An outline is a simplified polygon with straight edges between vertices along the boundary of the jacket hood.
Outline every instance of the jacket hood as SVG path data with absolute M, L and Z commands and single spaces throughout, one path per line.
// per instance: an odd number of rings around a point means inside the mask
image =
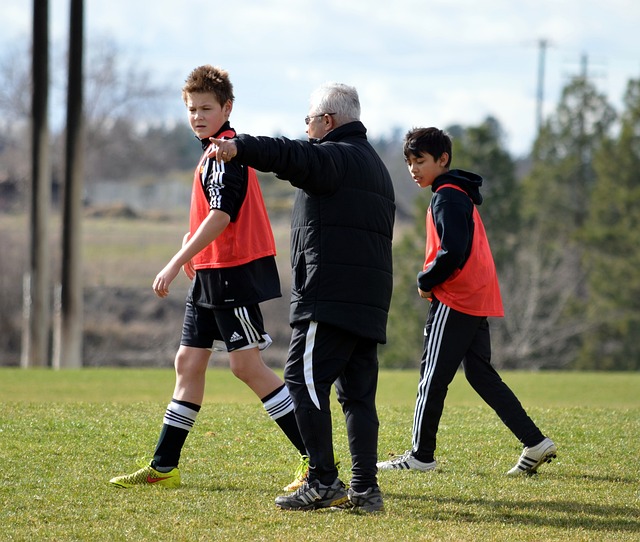
M 453 169 L 443 174 L 436 178 L 432 186 L 432 191 L 435 192 L 440 187 L 445 184 L 453 184 L 463 189 L 471 199 L 475 205 L 482 205 L 483 198 L 480 192 L 480 188 L 483 182 L 483 178 L 479 175 L 474 173 L 459 169 Z

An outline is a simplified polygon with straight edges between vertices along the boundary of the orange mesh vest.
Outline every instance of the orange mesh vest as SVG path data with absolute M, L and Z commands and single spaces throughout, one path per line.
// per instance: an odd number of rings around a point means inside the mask
M 195 269 L 204 269 L 234 267 L 268 256 L 274 256 L 276 252 L 274 237 L 255 170 L 247 167 L 248 184 L 245 197 L 235 221 L 230 223 L 215 240 L 191 259 Z M 191 198 L 190 221 L 190 231 L 194 233 L 211 211 L 203 190 L 201 177 L 209 148 L 204 153 L 195 171 Z M 222 138 L 231 138 L 236 134 L 232 131 L 225 131 L 217 137 Z
M 476 316 L 484 316 L 503 317 L 504 313 L 494 261 L 489 245 L 484 226 L 477 208 L 474 203 L 473 211 L 474 231 L 471 250 L 468 259 L 462 269 L 457 269 L 447 280 L 433 288 L 433 292 L 439 301 L 460 312 Z M 424 270 L 428 268 L 435 259 L 438 252 L 442 247 L 433 218 L 430 205 L 427 213 L 426 228 L 426 244 Z M 452 184 L 445 184 L 438 188 L 448 187 L 465 192 L 459 187 Z

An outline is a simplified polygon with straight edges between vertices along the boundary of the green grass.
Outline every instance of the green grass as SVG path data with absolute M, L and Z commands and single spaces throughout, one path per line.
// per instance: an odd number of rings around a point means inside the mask
M 142 488 L 119 490 L 106 484 L 110 477 L 136 469 L 136 460 L 151 455 L 173 383 L 171 370 L 99 369 L 63 371 L 0 369 L 0 540 L 157 541 L 295 541 L 318 540 L 381 541 L 452 540 L 514 541 L 571 540 L 638 540 L 640 536 L 638 440 L 640 428 L 640 374 L 577 373 L 507 373 L 503 374 L 536 422 L 558 443 L 559 457 L 534 477 L 508 478 L 504 474 L 519 456 L 520 446 L 488 407 L 475 396 L 461 374 L 453 382 L 441 424 L 437 452 L 440 468 L 432 473 L 386 472 L 379 474 L 387 511 L 373 515 L 326 511 L 302 513 L 276 511 L 272 501 L 291 477 L 296 464 L 295 454 L 248 390 L 224 369 L 209 370 L 205 405 L 184 450 L 181 465 L 183 484 L 180 489 Z M 410 372 L 381 372 L 379 398 L 380 456 L 408 448 L 417 374 Z M 342 415 L 334 405 L 335 448 L 342 461 L 342 476 L 348 482 L 349 459 Z

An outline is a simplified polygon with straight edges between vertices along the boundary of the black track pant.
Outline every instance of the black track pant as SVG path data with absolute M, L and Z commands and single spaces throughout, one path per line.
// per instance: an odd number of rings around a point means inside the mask
M 518 399 L 490 364 L 491 350 L 489 324 L 487 318 L 464 314 L 448 307 L 434 298 L 427 317 L 424 334 L 424 346 L 413 426 L 413 456 L 422 461 L 432 461 L 436 446 L 436 436 L 448 388 L 462 362 L 467 380 L 484 401 L 494 410 L 503 422 L 525 446 L 534 446 L 545 438 L 527 414 Z
M 333 451 L 330 400 L 331 387 L 335 383 L 336 395 L 344 413 L 352 461 L 352 473 L 351 486 L 357 491 L 365 491 L 370 487 L 377 487 L 376 468 L 379 423 L 375 403 L 378 375 L 377 343 L 332 326 L 316 322 L 308 322 L 294 327 L 287 361 L 284 372 L 284 378 L 293 400 L 296 418 L 310 460 L 309 481 L 317 479 L 324 484 L 331 484 L 338 475 Z

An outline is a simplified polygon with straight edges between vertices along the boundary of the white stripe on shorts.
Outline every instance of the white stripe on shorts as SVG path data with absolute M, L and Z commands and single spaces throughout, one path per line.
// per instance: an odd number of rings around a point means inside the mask
M 262 339 L 258 331 L 253 325 L 249 317 L 246 307 L 243 306 L 234 308 L 234 314 L 241 324 L 244 333 L 247 339 L 247 341 L 250 345 L 255 346 Z

